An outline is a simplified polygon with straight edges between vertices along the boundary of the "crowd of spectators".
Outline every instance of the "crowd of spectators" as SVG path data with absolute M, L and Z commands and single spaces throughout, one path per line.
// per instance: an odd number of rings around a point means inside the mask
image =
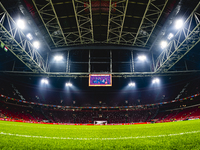
M 51 122 L 68 123 L 92 123 L 96 119 L 103 119 L 108 121 L 108 123 L 123 123 L 142 122 L 154 120 L 164 121 L 181 120 L 199 116 L 199 110 L 200 110 L 198 106 L 186 109 L 185 107 L 198 103 L 196 99 L 194 101 L 192 97 L 189 101 L 184 102 L 184 104 L 180 101 L 175 103 L 171 103 L 167 105 L 164 105 L 159 108 L 145 109 L 144 108 L 136 110 L 129 109 L 117 110 L 65 110 L 45 108 L 38 106 L 22 104 L 17 104 L 8 102 L 3 99 L 0 103 L 0 111 L 1 117 L 5 116 L 12 119 L 17 119 L 31 121 L 36 121 L 40 122 L 46 120 Z M 149 90 L 144 94 L 140 96 L 142 100 L 135 100 L 134 104 L 126 100 L 120 104 L 123 106 L 129 105 L 133 105 L 150 104 L 147 102 L 143 101 L 143 99 L 148 100 L 149 98 L 154 99 L 161 99 L 157 102 L 165 101 L 169 101 L 168 97 L 175 98 L 179 93 L 179 98 L 182 98 L 199 93 L 199 88 L 200 78 L 194 79 L 196 80 L 191 80 L 184 84 L 179 84 L 176 86 L 169 86 L 170 90 L 163 90 L 164 92 L 160 91 L 156 93 L 155 91 Z M 0 80 L 0 94 L 2 94 L 13 98 L 20 99 L 24 97 L 26 101 L 44 103 L 51 104 L 66 105 L 63 100 L 57 100 L 57 94 L 53 93 L 56 91 L 49 92 L 51 93 L 45 98 L 50 97 L 51 100 L 45 101 L 44 97 L 41 93 L 36 91 L 32 92 L 32 88 L 23 87 L 22 85 L 18 86 L 15 86 L 11 83 L 5 80 Z M 99 102 L 96 106 L 104 107 L 107 105 L 103 102 L 99 101 Z M 72 101 L 70 106 L 76 106 L 76 102 Z M 88 103 L 85 105 L 91 107 L 92 105 Z M 138 93 L 134 93 L 130 96 L 133 96 Z M 168 92 L 167 96 L 165 95 L 166 91 Z M 54 99 L 53 102 L 51 99 Z M 115 104 L 113 105 L 120 106 Z
M 16 104 L 8 102 L 1 100 L 0 103 L 0 114 L 2 114 L 8 118 L 12 119 L 30 121 L 39 122 L 46 121 L 56 123 L 92 123 L 96 120 L 105 120 L 109 123 L 128 123 L 149 122 L 155 120 L 159 122 L 162 121 L 166 122 L 170 121 L 183 120 L 200 117 L 200 105 L 189 106 L 184 108 L 177 108 L 163 111 L 159 111 L 159 107 L 148 109 L 140 109 L 134 110 L 130 109 L 116 110 L 77 110 L 71 109 L 67 110 L 55 109 L 40 107 L 32 107 L 29 105 L 20 105 L 20 103 Z
M 32 121 L 39 122 L 45 120 L 47 119 L 41 114 L 41 112 L 26 105 L 21 105 L 10 103 L 4 101 L 0 101 L 0 112 L 8 118 L 13 119 L 19 120 Z

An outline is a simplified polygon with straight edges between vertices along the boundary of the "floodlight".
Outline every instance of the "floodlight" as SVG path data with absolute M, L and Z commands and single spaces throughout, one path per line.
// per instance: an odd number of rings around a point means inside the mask
M 131 86 L 135 86 L 135 84 L 136 83 L 132 82 L 127 85 Z
M 161 81 L 157 78 L 154 78 L 152 81 L 153 84 L 158 83 Z
M 161 41 L 161 43 L 160 44 L 162 49 L 166 48 L 168 44 L 166 41 Z
M 170 33 L 167 38 L 170 40 L 174 37 L 174 34 Z
M 39 49 L 40 43 L 38 41 L 34 41 L 33 44 L 33 46 L 37 49 Z
M 48 84 L 48 80 L 46 79 L 42 79 L 41 82 L 43 84 Z
M 25 36 L 30 40 L 34 39 L 33 38 L 33 36 L 29 33 Z
M 23 29 L 25 28 L 25 21 L 20 19 L 18 21 L 17 19 L 17 24 L 18 28 Z
M 182 19 L 179 19 L 175 21 L 175 28 L 178 29 L 179 29 L 183 26 L 184 22 Z
M 65 84 L 67 87 L 71 87 L 73 85 L 69 82 Z
M 55 61 L 59 61 L 63 60 L 63 56 L 61 55 L 58 55 L 54 56 L 54 58 Z
M 142 55 L 138 56 L 138 59 L 142 61 L 145 61 L 146 60 L 146 56 L 145 55 Z

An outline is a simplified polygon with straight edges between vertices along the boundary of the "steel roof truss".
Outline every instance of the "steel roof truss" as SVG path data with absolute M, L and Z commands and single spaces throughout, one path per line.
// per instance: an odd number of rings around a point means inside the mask
M 148 42 L 150 37 L 151 37 L 154 30 L 161 16 L 168 1 L 169 0 L 149 0 L 141 22 L 136 35 L 134 38 L 132 45 L 135 46 L 145 47 L 146 46 Z M 142 39 L 143 42 L 142 42 L 139 40 L 137 39 Z M 159 3 L 159 4 L 156 3 L 160 2 Z
M 92 12 L 92 7 L 91 0 L 83 1 L 85 2 L 78 0 L 72 0 L 75 16 L 78 30 L 80 43 L 83 44 L 94 43 L 94 36 L 93 29 Z M 89 13 L 89 15 L 86 15 L 86 11 L 90 12 Z
M 15 22 L 6 10 L 2 4 L 1 2 L 0 4 L 0 21 L 1 19 L 0 26 L 0 41 L 6 45 L 6 46 L 9 50 L 14 55 L 31 70 L 34 72 L 40 72 L 44 73 L 46 72 L 45 61 L 38 52 L 29 41 L 21 30 L 17 28 L 17 24 Z
M 52 4 L 52 0 L 42 0 L 36 2 L 37 1 L 33 0 L 32 1 L 45 27 L 47 32 L 48 32 L 49 38 L 50 36 L 52 43 L 53 41 L 53 46 L 56 47 L 68 46 L 71 41 L 74 41 L 74 37 L 75 39 L 77 35 L 69 34 L 73 36 L 71 36 L 69 37 L 68 34 L 71 32 L 66 33 L 64 32 L 62 27 L 58 16 L 57 15 L 56 10 L 53 3 Z M 39 4 L 39 3 L 43 2 L 43 5 Z M 60 41 L 62 38 L 62 42 Z M 76 44 L 75 42 L 72 44 Z M 67 36 L 68 36 L 68 38 L 66 37 Z
M 124 41 L 126 44 L 126 40 L 123 38 L 122 39 L 123 30 L 124 23 L 125 21 L 126 13 L 128 5 L 129 0 L 122 0 L 117 2 L 113 2 L 112 4 L 112 0 L 110 0 L 109 7 L 108 25 L 107 34 L 107 43 L 112 43 L 119 44 L 121 40 L 121 38 L 123 43 Z
M 200 14 L 196 12 L 200 11 L 200 1 L 198 4 L 190 15 L 187 19 L 184 24 L 184 28 L 180 29 L 174 37 L 173 41 L 170 42 L 167 47 L 158 57 L 156 61 L 155 70 L 155 72 L 165 72 L 172 68 L 175 64 L 191 50 L 195 45 L 199 43 L 200 39 L 199 37 L 200 31 Z

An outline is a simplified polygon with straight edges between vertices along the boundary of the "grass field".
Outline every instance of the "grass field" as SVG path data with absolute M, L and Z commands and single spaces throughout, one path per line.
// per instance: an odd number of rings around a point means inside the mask
M 52 125 L 36 124 L 20 123 L 12 122 L 0 121 L 0 149 L 20 149 L 18 150 L 27 149 L 64 149 L 70 149 L 68 150 L 74 149 L 78 150 L 89 149 L 99 150 L 106 149 L 113 149 L 117 150 L 128 149 L 132 150 L 135 149 L 153 149 L 151 150 L 160 149 L 168 149 L 172 150 L 179 149 L 189 149 L 200 150 L 200 120 L 194 120 L 192 121 L 187 121 L 167 123 L 150 124 L 142 125 L 128 125 L 124 126 L 120 125 L 112 126 L 84 126 L 62 125 Z

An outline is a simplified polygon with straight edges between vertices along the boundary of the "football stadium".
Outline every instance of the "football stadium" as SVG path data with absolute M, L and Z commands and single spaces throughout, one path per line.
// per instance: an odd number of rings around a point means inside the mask
M 163 149 L 200 150 L 200 42 L 200 0 L 195 0 L 0 0 L 0 149 L 6 150 L 11 149 L 24 150 L 31 149 L 35 150 L 40 149 L 99 150 L 109 149 L 118 150 L 147 150 Z

